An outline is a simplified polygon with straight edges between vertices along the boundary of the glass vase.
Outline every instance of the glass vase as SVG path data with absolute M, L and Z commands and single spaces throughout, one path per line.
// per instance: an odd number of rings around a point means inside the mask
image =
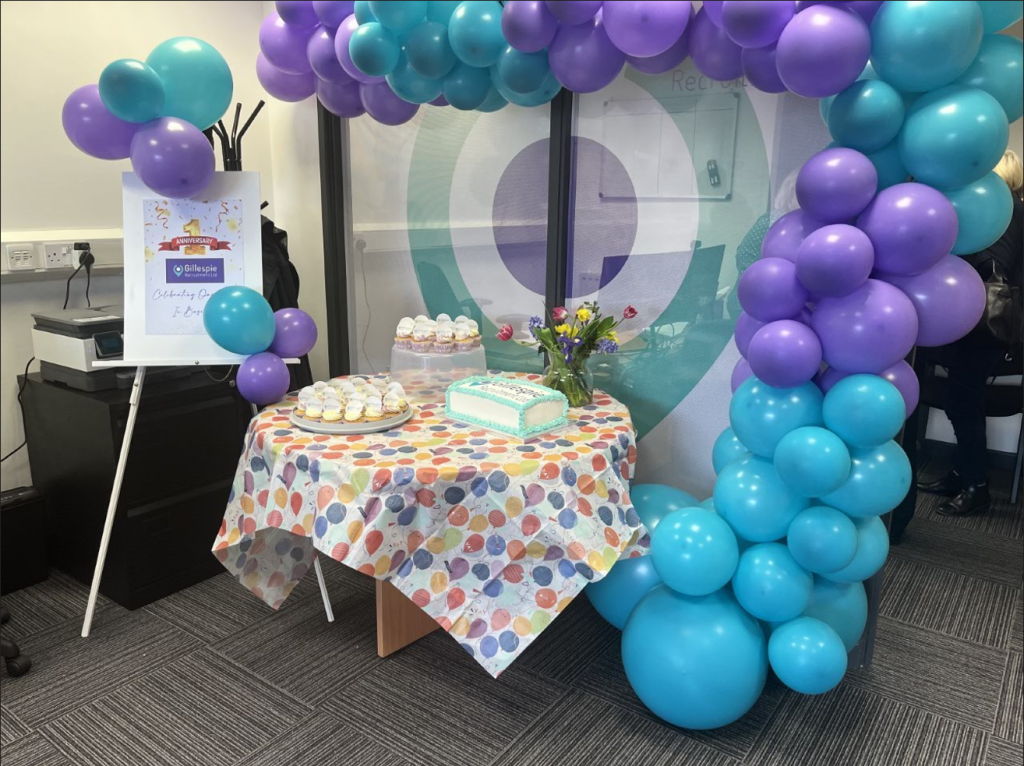
M 588 369 L 584 360 L 567 363 L 561 356 L 551 356 L 551 363 L 545 370 L 542 382 L 545 386 L 561 392 L 567 397 L 569 407 L 579 407 L 593 403 L 593 377 Z

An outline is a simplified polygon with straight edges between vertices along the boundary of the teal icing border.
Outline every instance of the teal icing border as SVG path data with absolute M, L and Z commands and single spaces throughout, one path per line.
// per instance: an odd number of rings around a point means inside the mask
M 445 415 L 450 418 L 495 430 L 521 438 L 525 438 L 558 428 L 568 423 L 568 401 L 564 394 L 534 383 L 500 376 L 473 376 L 457 382 L 448 387 L 445 394 Z M 452 391 L 460 391 L 468 395 L 492 401 L 515 408 L 518 414 L 518 429 L 514 431 L 505 426 L 485 419 L 458 413 L 452 409 L 451 396 Z M 545 394 L 527 405 L 514 404 L 495 394 L 472 389 L 469 385 L 475 382 L 489 382 L 506 380 L 510 383 L 543 392 Z M 563 403 L 562 414 L 557 420 L 527 429 L 525 425 L 525 411 L 535 404 L 559 400 Z

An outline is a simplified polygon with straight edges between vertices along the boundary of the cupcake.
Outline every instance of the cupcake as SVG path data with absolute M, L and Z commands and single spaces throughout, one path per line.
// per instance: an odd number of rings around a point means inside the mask
M 448 323 L 452 322 L 451 316 L 445 313 L 441 313 L 436 317 L 436 321 L 439 325 L 441 324 Z
M 374 396 L 367 399 L 365 406 L 365 415 L 367 420 L 372 421 L 381 420 L 384 416 L 384 410 L 382 400 L 380 396 Z
M 312 398 L 307 405 L 306 411 L 304 416 L 306 420 L 317 421 L 321 420 L 323 413 L 323 404 L 318 398 Z
M 422 323 L 430 321 L 430 319 L 427 315 L 419 314 L 414 319 L 414 323 Z
M 404 350 L 410 350 L 412 347 L 412 335 L 415 324 L 414 320 L 409 317 L 404 317 L 397 325 L 394 344 L 398 348 Z
M 323 405 L 323 413 L 322 418 L 324 422 L 339 422 L 342 418 L 342 406 L 340 401 L 332 398 L 325 401 Z
M 453 331 L 447 324 L 438 328 L 433 346 L 433 350 L 437 353 L 450 354 L 453 348 Z
M 455 325 L 456 324 L 463 323 L 467 323 L 469 318 L 464 315 L 458 315 L 454 320 Z
M 364 406 L 362 401 L 350 400 L 345 408 L 344 419 L 348 422 L 354 422 L 358 421 L 363 417 L 364 411 Z
M 390 415 L 397 415 L 403 411 L 402 398 L 397 391 L 391 390 L 385 394 L 382 404 L 385 412 Z
M 482 340 L 479 331 L 478 323 L 474 320 L 468 320 L 467 323 L 468 324 L 473 348 L 477 348 L 481 346 Z
M 303 417 L 305 414 L 307 405 L 309 401 L 309 397 L 302 398 L 301 392 L 298 399 L 294 409 L 294 413 L 300 417 Z
M 473 346 L 473 341 L 471 337 L 469 325 L 465 322 L 455 323 L 454 338 L 455 350 L 462 352 L 471 350 Z
M 406 400 L 407 396 L 406 393 L 401 385 L 397 383 L 392 383 L 388 391 L 388 396 L 393 395 L 397 398 L 398 411 L 404 410 L 408 405 Z
M 434 333 L 426 323 L 418 323 L 415 327 L 413 333 L 413 349 L 418 352 L 424 353 L 430 351 L 433 344 L 434 337 Z
M 351 397 L 352 394 L 356 393 L 357 390 L 354 384 L 350 381 L 346 381 L 342 383 L 340 390 L 343 399 L 347 399 Z
M 324 381 L 318 381 L 313 384 L 313 388 L 316 395 L 322 397 L 324 391 L 327 387 L 327 383 Z

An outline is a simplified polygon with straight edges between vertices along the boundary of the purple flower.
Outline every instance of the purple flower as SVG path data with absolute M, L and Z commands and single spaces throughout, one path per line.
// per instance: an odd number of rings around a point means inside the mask
M 596 349 L 599 353 L 608 354 L 616 353 L 618 350 L 618 344 L 608 339 L 602 339 L 597 342 Z
M 535 338 L 538 330 L 544 327 L 544 322 L 541 318 L 537 316 L 532 316 L 529 321 L 529 331 Z

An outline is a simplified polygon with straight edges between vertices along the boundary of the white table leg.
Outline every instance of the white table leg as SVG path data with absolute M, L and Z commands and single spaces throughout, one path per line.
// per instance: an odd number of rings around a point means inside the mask
M 328 622 L 334 622 L 334 617 L 326 585 L 318 552 L 314 561 L 314 566 L 323 603 Z

